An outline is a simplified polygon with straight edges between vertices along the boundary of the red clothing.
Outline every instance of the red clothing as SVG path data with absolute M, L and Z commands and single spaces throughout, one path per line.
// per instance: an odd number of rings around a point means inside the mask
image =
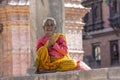
M 56 42 L 53 46 L 48 49 L 49 56 L 52 58 L 61 58 L 65 56 L 67 53 L 68 55 L 68 49 L 66 41 L 63 36 L 64 35 L 60 35 L 56 41 Z M 43 45 L 48 41 L 48 37 L 46 36 L 42 37 L 42 38 L 38 40 L 36 48 L 36 52 L 41 46 L 45 46 Z

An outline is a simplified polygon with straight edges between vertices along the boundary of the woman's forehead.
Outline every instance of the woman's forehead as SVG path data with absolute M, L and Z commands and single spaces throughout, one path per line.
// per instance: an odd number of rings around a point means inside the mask
M 45 23 L 46 24 L 55 24 L 53 20 L 48 19 Z

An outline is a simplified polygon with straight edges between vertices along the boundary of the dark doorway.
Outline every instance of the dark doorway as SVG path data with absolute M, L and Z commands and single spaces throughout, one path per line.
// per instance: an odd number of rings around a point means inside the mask
M 114 65 L 119 63 L 119 57 L 118 44 L 118 40 L 113 40 L 115 41 L 110 41 L 110 47 L 111 59 L 111 65 Z

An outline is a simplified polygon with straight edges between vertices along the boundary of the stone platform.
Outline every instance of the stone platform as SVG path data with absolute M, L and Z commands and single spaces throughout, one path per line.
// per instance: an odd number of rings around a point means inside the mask
M 34 74 L 25 76 L 15 77 L 5 77 L 0 79 L 1 80 L 120 80 L 120 67 L 116 67 L 112 68 L 106 68 L 96 69 L 85 71 L 74 71 L 60 72 L 51 73 L 39 74 Z

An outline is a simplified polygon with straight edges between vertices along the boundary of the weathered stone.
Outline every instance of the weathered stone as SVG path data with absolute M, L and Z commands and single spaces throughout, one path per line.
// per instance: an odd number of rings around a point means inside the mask
M 76 70 L 72 71 L 60 72 L 51 73 L 37 74 L 33 74 L 29 76 L 14 77 L 9 77 L 1 78 L 0 80 L 120 80 L 120 72 L 119 74 L 120 70 L 120 67 L 116 68 L 109 68 L 111 69 L 107 68 L 96 69 L 90 70 L 84 70 L 82 71 L 78 70 L 80 71 Z
M 85 71 L 81 71 L 80 74 L 80 80 L 97 80 L 101 79 L 102 80 L 102 79 L 106 80 L 107 78 L 107 69 L 105 68 L 103 69 L 96 69 L 90 70 L 86 71 L 88 70 Z
M 27 74 L 28 72 L 27 76 L 28 75 L 35 74 L 36 70 L 36 67 L 32 67 L 28 69 L 27 70 Z
M 111 80 L 120 80 L 120 67 L 115 67 L 113 68 L 109 68 L 108 71 L 108 78 Z
M 65 18 L 64 11 L 64 0 L 48 0 L 49 2 L 49 9 L 50 13 L 49 11 L 49 16 L 51 16 L 55 18 L 57 24 L 56 27 L 57 27 L 57 31 L 55 32 L 64 32 L 64 16 Z
M 38 80 L 38 77 L 36 76 L 22 76 L 20 77 L 9 77 L 1 78 L 1 80 Z

